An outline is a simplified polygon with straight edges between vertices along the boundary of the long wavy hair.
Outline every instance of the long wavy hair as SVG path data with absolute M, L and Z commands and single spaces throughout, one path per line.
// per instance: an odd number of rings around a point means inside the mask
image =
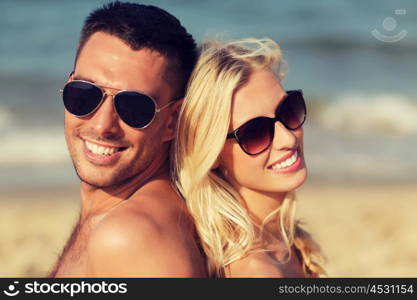
M 261 251 L 257 238 L 257 225 L 252 221 L 242 198 L 217 167 L 217 160 L 225 144 L 231 118 L 232 99 L 235 91 L 248 81 L 250 75 L 256 70 L 271 70 L 279 80 L 284 76 L 285 66 L 279 45 L 270 39 L 260 39 L 251 38 L 223 43 L 216 41 L 205 42 L 200 47 L 200 55 L 196 66 L 192 74 L 182 108 L 179 115 L 176 141 L 173 148 L 172 169 L 174 182 L 185 200 L 188 208 L 194 219 L 201 243 L 207 258 L 208 275 L 221 277 L 225 275 L 225 267 L 253 251 Z M 295 193 L 292 191 L 287 193 L 280 207 L 263 220 L 262 227 L 268 219 L 277 218 L 281 235 L 286 247 L 286 262 L 290 259 L 292 245 L 296 248 L 301 259 L 305 276 L 310 277 L 318 277 L 326 274 L 320 263 L 322 258 L 320 249 L 309 234 L 301 228 L 300 221 L 295 220 Z

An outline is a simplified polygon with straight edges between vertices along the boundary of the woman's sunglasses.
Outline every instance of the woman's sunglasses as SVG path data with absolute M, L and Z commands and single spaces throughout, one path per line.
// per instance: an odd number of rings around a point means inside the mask
M 275 122 L 279 121 L 289 130 L 295 130 L 301 127 L 305 121 L 307 112 L 302 90 L 294 90 L 290 91 L 286 91 L 287 95 L 280 105 L 276 109 L 274 118 L 264 117 L 258 117 L 248 121 L 232 132 L 227 135 L 227 139 L 235 138 L 244 152 L 250 155 L 256 155 L 265 151 L 271 144 L 274 138 L 275 126 Z
M 60 92 L 62 92 L 64 105 L 68 112 L 78 117 L 84 117 L 90 115 L 98 109 L 107 96 L 112 96 L 114 108 L 120 118 L 128 125 L 137 129 L 143 129 L 150 125 L 158 112 L 167 107 L 175 101 L 170 102 L 164 106 L 158 108 L 156 102 L 151 96 L 135 91 L 122 90 L 114 94 L 110 94 L 105 92 L 102 87 L 90 82 L 82 80 L 72 80 L 66 84 Z

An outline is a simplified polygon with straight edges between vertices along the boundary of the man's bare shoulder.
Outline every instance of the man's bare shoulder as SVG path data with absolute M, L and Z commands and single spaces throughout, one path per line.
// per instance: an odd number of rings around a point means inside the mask
M 125 207 L 116 209 L 108 214 L 99 222 L 96 225 L 90 234 L 90 240 L 108 246 L 117 246 L 118 244 L 123 245 L 129 240 L 133 239 L 138 241 L 145 240 L 149 242 L 155 240 L 162 233 L 159 225 L 152 216 L 138 210 L 129 209 L 126 205 Z
M 185 239 L 181 234 L 183 228 L 175 221 L 175 217 L 170 216 L 169 210 L 158 214 L 157 208 L 161 205 L 158 200 L 148 196 L 140 199 L 140 203 L 130 199 L 112 211 L 98 223 L 91 233 L 87 249 L 88 253 L 89 269 L 90 276 L 137 277 L 179 277 L 202 276 L 195 273 L 195 267 L 192 260 L 192 253 L 193 241 Z

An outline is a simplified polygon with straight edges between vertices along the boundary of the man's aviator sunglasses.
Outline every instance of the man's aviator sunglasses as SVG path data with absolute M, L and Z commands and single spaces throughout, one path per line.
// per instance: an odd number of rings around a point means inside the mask
M 277 108 L 275 112 L 275 117 L 271 118 L 267 117 L 258 117 L 248 121 L 232 132 L 227 135 L 227 139 L 234 138 L 238 143 L 244 152 L 250 155 L 256 155 L 261 153 L 268 149 L 272 142 L 274 137 L 275 127 L 275 122 L 279 121 L 289 130 L 295 130 L 301 127 L 305 121 L 307 113 L 306 106 L 303 96 L 302 90 L 292 90 L 286 92 L 286 97 Z
M 155 118 L 156 114 L 171 104 L 175 102 L 175 100 L 168 103 L 162 107 L 158 108 L 155 100 L 150 96 L 140 92 L 135 91 L 121 90 L 114 94 L 106 93 L 103 88 L 109 88 L 102 86 L 83 80 L 72 80 L 67 82 L 62 90 L 59 90 L 62 94 L 65 109 L 70 113 L 78 117 L 85 117 L 91 114 L 97 110 L 103 102 L 107 96 L 112 96 L 114 108 L 120 118 L 128 125 L 137 129 L 143 129 L 150 125 Z M 73 73 L 69 74 L 71 78 Z

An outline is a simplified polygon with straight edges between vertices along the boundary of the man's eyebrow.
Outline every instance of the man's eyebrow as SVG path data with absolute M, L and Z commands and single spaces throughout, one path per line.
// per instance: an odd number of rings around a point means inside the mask
M 81 80 L 88 81 L 94 83 L 94 82 L 95 81 L 90 78 L 80 75 L 74 75 L 74 80 Z
M 159 96 L 158 96 L 153 93 L 147 93 L 143 91 L 137 90 L 122 89 L 111 87 L 103 86 L 96 83 L 95 82 L 95 81 L 85 76 L 81 75 L 74 75 L 74 80 L 81 80 L 90 82 L 95 84 L 100 87 L 105 88 L 107 88 L 117 90 L 123 90 L 134 91 L 145 94 L 150 96 L 157 102 L 159 102 Z

